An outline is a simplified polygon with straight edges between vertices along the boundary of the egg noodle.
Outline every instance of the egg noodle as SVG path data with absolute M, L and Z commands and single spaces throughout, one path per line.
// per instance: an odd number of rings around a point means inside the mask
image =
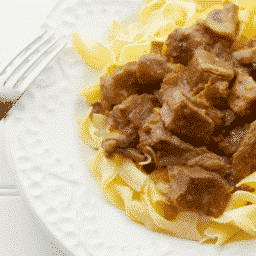
M 159 232 L 191 240 L 222 245 L 228 242 L 254 238 L 256 234 L 256 192 L 252 193 L 243 191 L 238 191 L 234 193 L 223 215 L 217 219 L 207 217 L 203 217 L 196 213 L 188 212 L 177 212 L 166 200 L 161 192 L 169 183 L 167 172 L 155 170 L 152 174 L 145 174 L 140 167 L 132 161 L 116 153 L 112 159 L 105 158 L 101 144 L 104 137 L 108 134 L 107 117 L 96 113 L 90 118 L 91 107 L 83 118 L 79 120 L 81 138 L 90 147 L 98 150 L 95 158 L 90 165 L 90 172 L 100 188 L 103 197 L 110 203 L 125 213 L 129 218 L 153 231 Z M 124 27 L 114 19 L 106 42 L 94 41 L 87 42 L 82 39 L 78 31 L 73 32 L 72 37 L 74 46 L 82 58 L 90 67 L 103 70 L 100 76 L 113 74 L 115 68 L 131 61 L 137 61 L 142 55 L 150 52 L 152 40 L 164 42 L 169 34 L 176 28 L 189 27 L 200 19 L 205 19 L 208 13 L 214 9 L 221 8 L 226 1 L 174 0 L 148 0 L 139 13 L 139 21 Z M 240 32 L 237 42 L 244 42 L 252 36 L 256 35 L 255 13 L 256 3 L 250 0 L 235 0 L 229 1 L 239 6 Z M 101 98 L 100 79 L 95 85 L 82 92 L 87 104 L 91 105 Z M 256 189 L 256 171 L 236 185 L 246 184 Z

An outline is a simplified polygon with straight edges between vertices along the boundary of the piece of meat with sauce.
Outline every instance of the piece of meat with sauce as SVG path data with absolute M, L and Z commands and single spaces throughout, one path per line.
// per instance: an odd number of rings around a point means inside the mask
M 247 41 L 246 45 L 237 51 L 236 50 L 233 54 L 234 59 L 240 64 L 247 64 L 254 63 L 256 60 L 256 36 L 252 37 Z
M 236 80 L 234 85 L 231 90 L 231 94 L 228 100 L 229 102 L 230 109 L 238 116 L 251 115 L 256 101 L 256 83 L 251 76 L 244 72 L 240 70 L 238 70 L 238 72 Z
M 159 90 L 160 88 L 160 84 L 161 84 L 163 80 L 165 75 L 171 71 L 169 67 L 169 65 L 165 57 L 162 56 L 158 54 L 150 53 L 151 54 L 146 54 L 140 57 L 137 64 L 136 72 L 138 79 L 140 83 L 143 87 L 143 91 L 148 93 L 152 93 L 155 90 Z
M 110 111 L 111 109 L 111 104 L 108 102 L 104 100 L 99 100 L 101 101 L 96 102 L 92 105 L 92 109 L 90 114 L 91 118 L 94 113 L 97 114 L 102 114 L 102 115 L 106 114 L 106 111 Z
M 190 159 L 186 162 L 186 165 L 192 167 L 200 167 L 208 171 L 210 171 L 218 174 L 223 178 L 232 186 L 234 186 L 234 172 L 231 166 L 231 165 L 228 164 L 224 158 L 211 152 L 207 152 Z
M 158 167 L 162 167 L 166 165 L 171 162 L 175 163 L 183 154 L 196 150 L 193 146 L 183 141 L 166 129 L 162 120 L 159 113 L 155 112 L 149 116 L 142 128 L 138 130 L 139 136 L 140 141 L 137 147 L 143 153 L 148 146 L 152 149 L 151 153 L 155 154 L 152 157 Z
M 170 33 L 166 42 L 167 46 L 167 49 L 165 55 L 166 56 L 168 61 L 172 61 L 175 63 L 179 63 L 185 65 L 189 62 L 193 55 L 193 49 L 190 44 L 190 38 L 191 36 L 188 29 L 185 29 L 177 28 L 171 33 Z
M 160 99 L 159 101 L 163 104 L 164 99 L 168 98 L 168 91 L 170 92 L 169 88 L 170 89 L 174 89 L 176 87 L 180 87 L 183 91 L 184 93 L 188 93 L 189 91 L 189 87 L 184 85 L 184 80 L 182 76 L 183 72 L 184 72 L 185 68 L 183 65 L 179 64 L 174 64 L 170 65 L 171 72 L 166 75 L 161 85 L 161 87 L 159 91 L 158 92 L 158 96 Z M 182 81 L 183 83 L 180 82 Z
M 215 107 L 219 109 L 225 109 L 228 105 L 228 101 L 229 91 L 228 86 L 229 88 L 229 84 L 227 81 L 223 81 L 219 76 L 213 76 L 204 87 L 201 92 L 198 93 L 192 100 L 193 103 L 199 106 L 204 108 Z
M 220 40 L 220 41 L 213 45 L 212 49 L 209 52 L 216 55 L 219 58 L 227 62 L 232 62 L 232 50 L 230 44 L 230 42 L 226 40 Z
M 160 107 L 160 105 L 158 101 L 155 96 L 147 94 L 141 94 L 143 95 L 139 95 L 136 100 L 134 105 L 130 107 L 130 112 L 128 116 L 129 120 L 138 127 L 142 127 L 146 120 L 152 113 L 154 108 L 156 107 Z
M 205 32 L 206 26 L 204 21 L 197 21 L 195 25 L 190 28 L 182 29 L 183 28 L 178 28 L 171 32 L 168 37 L 166 42 L 167 46 L 167 50 L 165 55 L 169 61 L 173 61 L 175 63 L 179 63 L 185 65 L 191 60 L 193 56 L 194 50 L 200 47 L 206 48 L 212 44 L 212 40 L 210 35 Z
M 179 79 L 182 74 L 185 70 L 185 66 L 180 64 L 169 64 L 169 71 L 165 76 L 163 80 L 162 84 L 172 86 L 170 87 L 174 87 L 177 86 L 178 82 Z
M 231 130 L 228 136 L 224 138 L 223 139 L 219 144 L 219 148 L 227 155 L 231 155 L 237 152 L 238 149 L 241 143 L 248 132 L 250 127 L 250 124 L 246 124 L 242 127 L 239 126 Z
M 197 140 L 202 141 L 205 143 L 209 143 L 209 137 L 214 130 L 214 123 L 211 118 L 206 115 L 206 110 L 203 110 L 196 107 L 190 102 L 187 97 L 185 97 L 181 90 L 177 89 L 178 90 L 172 90 L 169 97 L 164 100 L 163 108 L 162 106 L 160 113 L 166 127 L 170 130 L 175 132 L 179 134 L 184 134 Z
M 196 87 L 200 79 L 204 74 L 205 72 L 209 72 L 213 74 L 217 75 L 222 78 L 223 82 L 224 81 L 230 82 L 234 76 L 234 70 L 232 65 L 228 62 L 226 62 L 219 58 L 215 55 L 211 53 L 201 49 L 199 49 L 195 51 L 194 56 L 188 65 L 187 76 L 187 82 L 191 88 L 192 89 Z
M 113 74 L 103 77 L 101 77 L 102 100 L 106 101 L 112 106 L 119 104 L 124 100 L 131 95 L 138 93 L 140 86 L 137 76 L 136 71 L 137 66 L 137 62 L 131 62 L 121 67 L 116 68 Z
M 131 105 L 135 103 L 137 98 L 138 98 L 138 95 L 132 95 L 129 97 L 120 104 L 116 105 L 109 114 L 109 121 L 112 130 L 121 130 L 123 129 L 130 123 L 128 119 L 128 114 L 130 113 L 129 109 Z
M 202 168 L 198 167 L 172 166 L 168 166 L 168 171 L 170 179 L 170 187 L 167 196 L 169 200 L 182 209 L 192 211 L 216 218 L 220 217 L 223 213 L 229 201 L 233 187 L 230 187 L 228 183 L 219 175 L 213 172 L 207 171 Z
M 216 75 L 209 72 L 204 72 L 200 78 L 199 79 L 196 86 L 192 88 L 190 86 L 192 96 L 196 96 L 197 95 L 204 90 L 206 85 L 214 80 L 217 80 L 215 79 Z M 182 77 L 183 81 L 186 81 L 186 83 L 189 87 L 189 82 L 187 82 L 188 78 L 189 80 L 191 75 L 188 75 L 188 66 L 186 70 L 183 74 Z
M 189 61 L 193 58 L 194 51 L 198 49 L 202 49 L 211 52 L 221 59 L 227 61 L 231 61 L 231 52 L 232 54 L 231 46 L 233 42 L 234 38 L 226 35 L 229 33 L 221 33 L 215 29 L 213 29 L 213 23 L 211 21 L 212 17 L 208 17 L 208 22 L 201 20 L 197 21 L 194 25 L 189 28 L 179 28 L 170 33 L 166 41 L 167 49 L 165 55 L 170 62 L 179 63 L 184 65 L 188 65 Z M 235 13 L 235 8 L 232 7 L 230 8 L 226 8 L 225 12 L 232 12 L 231 8 Z M 226 24 L 225 29 L 227 29 L 230 23 L 224 19 L 222 22 Z M 236 24 L 237 27 L 236 21 L 234 21 Z
M 237 151 L 233 156 L 233 165 L 232 165 L 235 171 L 235 178 L 236 182 L 238 182 L 256 170 L 256 121 L 254 121 L 250 126 L 250 128 L 248 132 L 244 137 L 244 138 Z
M 117 149 L 123 149 L 118 151 L 128 156 L 134 156 L 133 158 L 139 155 L 137 151 L 137 153 L 125 150 L 129 147 L 136 147 L 138 142 L 138 127 L 142 127 L 146 119 L 153 113 L 153 109 L 160 105 L 156 99 L 153 95 L 145 94 L 141 95 L 133 95 L 129 97 L 120 104 L 115 106 L 109 114 L 109 122 L 111 131 L 103 141 L 102 146 L 106 155 L 110 156 L 113 152 L 117 152 Z
M 256 47 L 252 48 L 244 48 L 240 50 L 233 53 L 233 57 L 236 59 L 239 64 L 249 64 L 256 61 Z
M 139 95 L 136 94 L 129 97 L 124 101 L 120 104 L 115 106 L 111 112 L 109 113 L 110 123 L 113 128 L 114 129 L 118 130 L 122 130 L 127 124 L 131 122 L 132 123 L 137 127 L 141 127 L 144 123 L 146 119 L 150 116 L 153 111 L 154 107 L 159 107 L 160 105 L 158 101 L 155 96 L 148 94 L 143 93 L 145 94 Z
M 206 115 L 210 117 L 214 123 L 215 128 L 216 129 L 214 130 L 219 129 L 224 126 L 226 118 L 225 120 L 225 114 L 221 111 L 215 108 L 211 107 L 212 108 L 207 108 L 206 111 Z

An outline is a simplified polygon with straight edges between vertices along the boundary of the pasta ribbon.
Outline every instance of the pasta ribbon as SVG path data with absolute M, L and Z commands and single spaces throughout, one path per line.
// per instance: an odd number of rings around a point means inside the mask
M 147 54 L 150 53 L 151 45 L 150 41 L 148 42 L 139 44 L 135 43 L 133 44 L 127 45 L 121 50 L 119 60 L 120 62 L 131 61 L 137 61 L 143 54 Z
M 121 25 L 118 21 L 114 20 L 112 21 L 114 22 L 112 22 L 109 34 L 109 38 L 111 41 L 116 39 L 117 37 L 118 36 L 123 33 L 123 30 Z
M 94 103 L 100 99 L 101 97 L 101 90 L 99 82 L 98 84 L 96 84 L 83 91 L 82 96 L 84 97 L 87 104 L 90 105 Z
M 77 51 L 81 57 L 84 61 L 86 63 L 90 66 L 96 69 L 100 69 L 104 68 L 107 64 L 114 63 L 115 61 L 115 55 L 110 49 L 105 46 L 100 42 L 96 40 L 96 41 L 89 40 L 87 41 L 83 40 L 79 32 L 77 31 L 73 31 L 72 36 L 73 45 L 74 45 Z
M 166 0 L 153 0 L 153 1 L 149 3 L 149 4 L 144 7 L 141 13 L 141 20 L 144 25 L 147 24 L 148 20 L 152 14 L 156 11 L 161 9 L 166 3 Z
M 249 10 L 247 15 L 246 15 L 247 17 L 242 26 L 242 30 L 240 34 L 240 36 L 245 36 L 248 40 L 251 37 L 256 35 L 256 22 L 255 18 L 256 12 L 256 6 L 252 6 Z

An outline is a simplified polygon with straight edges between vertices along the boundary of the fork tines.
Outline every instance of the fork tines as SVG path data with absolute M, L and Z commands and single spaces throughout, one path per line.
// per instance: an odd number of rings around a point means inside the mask
M 46 31 L 40 35 L 26 47 L 4 68 L 0 74 L 0 85 L 9 88 L 15 88 L 22 94 L 33 81 L 39 74 L 43 69 L 53 58 L 58 53 L 64 48 L 67 43 L 66 36 L 57 37 L 54 32 Z

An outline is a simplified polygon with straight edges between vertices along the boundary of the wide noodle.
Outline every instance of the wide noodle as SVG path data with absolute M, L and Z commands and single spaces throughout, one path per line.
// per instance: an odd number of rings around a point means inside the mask
M 129 218 L 153 231 L 159 232 L 191 240 L 222 245 L 228 242 L 254 238 L 256 234 L 256 192 L 237 191 L 233 194 L 224 214 L 217 219 L 200 216 L 196 213 L 188 212 L 177 212 L 161 193 L 167 186 L 169 182 L 167 174 L 157 170 L 149 175 L 143 172 L 141 166 L 137 166 L 134 162 L 117 154 L 111 159 L 106 158 L 100 144 L 108 132 L 107 120 L 105 116 L 97 114 L 90 117 L 91 107 L 79 122 L 81 139 L 89 146 L 97 150 L 96 156 L 90 164 L 90 172 L 100 188 L 103 197 L 110 203 L 125 213 Z M 77 30 L 73 34 L 73 43 L 79 54 L 90 67 L 98 69 L 103 69 L 100 76 L 112 74 L 115 68 L 128 62 L 138 60 L 141 55 L 150 53 L 152 40 L 162 41 L 166 40 L 168 34 L 178 27 L 189 27 L 199 19 L 204 19 L 211 10 L 222 7 L 225 1 L 174 0 L 147 0 L 145 5 L 139 13 L 139 20 L 125 28 L 115 20 L 112 24 L 107 42 L 94 41 L 89 44 L 83 40 Z M 256 2 L 249 0 L 235 0 L 229 1 L 239 6 L 239 14 L 241 30 L 238 40 L 243 42 L 252 36 L 256 35 Z M 96 84 L 81 93 L 89 106 L 101 98 L 100 79 Z M 236 185 L 246 184 L 256 189 L 256 173 L 253 173 Z

